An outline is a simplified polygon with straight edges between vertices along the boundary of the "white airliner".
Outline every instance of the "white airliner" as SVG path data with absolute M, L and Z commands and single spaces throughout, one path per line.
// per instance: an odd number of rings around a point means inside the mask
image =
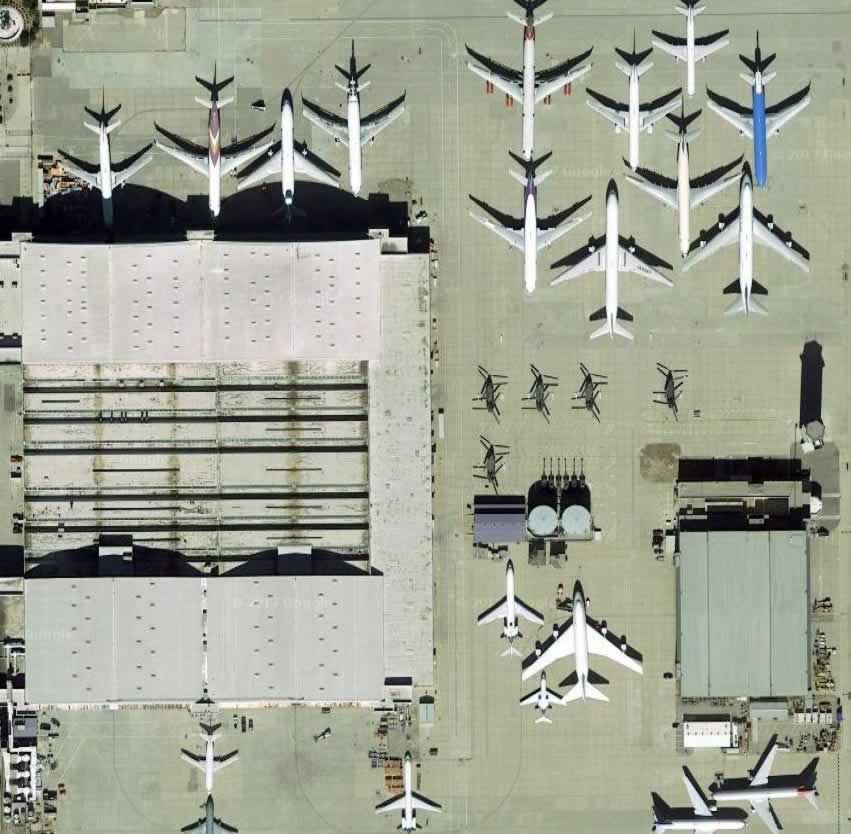
M 216 756 L 214 752 L 214 744 L 221 736 L 216 731 L 221 725 L 214 726 L 201 724 L 203 732 L 198 734 L 205 743 L 205 754 L 201 756 L 192 753 L 185 749 L 181 749 L 181 758 L 189 764 L 205 773 L 205 787 L 208 794 L 212 794 L 213 788 L 214 774 L 220 770 L 238 760 L 238 750 L 222 756 Z
M 673 56 L 677 62 L 685 62 L 687 69 L 687 92 L 690 97 L 695 95 L 695 66 L 698 61 L 704 61 L 710 55 L 730 44 L 726 36 L 730 31 L 728 29 L 700 37 L 695 36 L 695 17 L 705 11 L 705 6 L 699 4 L 701 0 L 680 0 L 683 6 L 674 7 L 676 11 L 686 17 L 686 37 L 683 38 L 652 30 L 654 37 L 651 42 L 653 46 Z
M 591 314 L 589 321 L 605 320 L 604 324 L 590 334 L 590 338 L 595 339 L 608 334 L 613 339 L 615 334 L 631 340 L 634 336 L 621 325 L 620 321 L 633 321 L 633 316 L 618 305 L 618 271 L 633 272 L 669 287 L 673 283 L 656 268 L 672 269 L 671 265 L 637 246 L 633 237 L 628 239 L 619 235 L 619 214 L 618 191 L 614 180 L 609 181 L 606 197 L 606 235 L 597 238 L 591 237 L 588 244 L 570 255 L 552 264 L 553 269 L 568 265 L 568 269 L 551 282 L 552 286 L 577 278 L 590 272 L 605 272 L 605 306 Z
M 413 790 L 412 769 L 412 758 L 410 752 L 406 752 L 403 765 L 403 772 L 404 788 L 403 792 L 377 805 L 375 811 L 379 814 L 397 810 L 401 812 L 401 823 L 399 827 L 402 831 L 414 831 L 417 827 L 416 814 L 417 810 L 436 812 L 442 812 L 442 806 Z
M 625 637 L 618 640 L 611 636 L 605 619 L 599 623 L 587 616 L 586 609 L 589 602 L 585 597 L 581 583 L 576 581 L 573 592 L 572 618 L 560 626 L 554 625 L 552 635 L 522 662 L 522 680 L 526 680 L 542 671 L 556 661 L 569 656 L 576 656 L 576 669 L 559 686 L 573 686 L 563 697 L 562 702 L 566 704 L 576 700 L 588 700 L 609 701 L 608 697 L 595 687 L 609 683 L 606 679 L 589 668 L 589 654 L 605 657 L 633 671 L 642 674 L 641 656 L 627 644 Z
M 293 204 L 296 175 L 311 178 L 323 184 L 338 187 L 339 172 L 324 163 L 322 168 L 310 159 L 306 145 L 295 140 L 292 96 L 289 89 L 284 89 L 281 102 L 281 140 L 272 145 L 265 158 L 256 159 L 239 177 L 238 191 L 257 185 L 273 175 L 280 178 L 285 205 L 289 209 Z
M 565 210 L 539 220 L 537 213 L 537 187 L 553 172 L 549 169 L 536 174 L 536 168 L 552 156 L 550 152 L 535 160 L 525 160 L 509 151 L 509 156 L 526 170 L 523 176 L 510 168 L 509 174 L 523 185 L 524 215 L 521 220 L 503 214 L 476 197 L 469 195 L 472 201 L 492 217 L 486 217 L 470 211 L 470 216 L 524 253 L 524 284 L 528 294 L 534 292 L 536 285 L 537 263 L 537 253 L 552 244 L 591 216 L 591 212 L 572 219 L 572 215 L 590 200 L 590 196 Z
M 546 674 L 542 672 L 540 678 L 540 686 L 521 699 L 520 705 L 532 705 L 542 713 L 536 720 L 535 723 L 552 723 L 552 720 L 545 714 L 554 704 L 559 705 L 565 705 L 561 695 L 557 692 L 547 688 L 546 681 Z
M 616 61 L 616 67 L 628 77 L 628 103 L 618 102 L 588 88 L 587 93 L 591 98 L 587 100 L 587 105 L 614 125 L 616 133 L 627 132 L 629 141 L 629 165 L 635 170 L 639 163 L 639 134 L 644 131 L 651 133 L 655 124 L 666 115 L 679 107 L 681 102 L 681 90 L 674 90 L 650 102 L 640 103 L 639 79 L 653 66 L 652 62 L 644 63 L 652 52 L 652 48 L 637 54 L 634 40 L 632 54 L 616 47 L 615 52 L 627 63 Z
M 113 216 L 112 191 L 118 187 L 123 187 L 126 182 L 148 164 L 154 157 L 148 153 L 153 143 L 147 145 L 120 164 L 117 171 L 112 169 L 109 134 L 120 125 L 120 120 L 110 124 L 111 120 L 121 108 L 120 104 L 110 111 L 105 111 L 105 103 L 102 99 L 102 108 L 100 114 L 84 106 L 85 111 L 96 123 L 83 122 L 84 126 L 98 136 L 99 152 L 99 163 L 97 167 L 73 156 L 60 148 L 59 152 L 63 157 L 63 167 L 68 173 L 100 191 L 102 196 L 102 209 L 105 228 L 111 228 L 113 224 Z
M 205 815 L 196 822 L 180 829 L 187 834 L 236 834 L 238 829 L 225 823 L 220 819 L 215 817 L 214 802 L 212 795 L 208 795 L 206 802 L 201 806 L 205 811 Z
M 768 311 L 751 296 L 756 295 L 766 295 L 768 290 L 753 278 L 754 242 L 767 247 L 809 274 L 809 253 L 793 239 L 791 233 L 782 231 L 775 223 L 772 215 L 764 216 L 753 206 L 753 185 L 750 166 L 745 162 L 740 180 L 739 206 L 727 215 L 720 215 L 718 223 L 711 229 L 703 233 L 691 244 L 689 254 L 682 266 L 683 272 L 725 247 L 738 243 L 739 253 L 738 277 L 723 290 L 724 294 L 739 293 L 739 298 L 726 310 L 725 315 L 731 315 L 755 313 L 765 315 Z
M 336 81 L 336 86 L 347 94 L 347 119 L 342 118 L 302 97 L 303 113 L 308 120 L 331 136 L 335 141 L 349 148 L 349 176 L 351 192 L 356 196 L 360 193 L 362 182 L 362 146 L 372 141 L 386 127 L 402 115 L 405 105 L 405 93 L 384 107 L 362 119 L 360 109 L 360 94 L 371 82 L 360 83 L 360 78 L 370 67 L 369 63 L 359 71 L 357 68 L 353 40 L 349 71 L 335 64 L 336 69 L 348 80 L 346 86 Z
M 534 145 L 534 130 L 535 104 L 549 97 L 562 88 L 567 95 L 572 84 L 591 70 L 591 64 L 584 63 L 590 56 L 593 48 L 575 57 L 543 70 L 535 71 L 535 27 L 551 19 L 552 13 L 535 18 L 535 11 L 547 0 L 513 0 L 525 10 L 525 19 L 509 11 L 507 16 L 524 27 L 523 60 L 523 70 L 516 70 L 501 64 L 467 47 L 468 54 L 477 62 L 467 61 L 467 68 L 485 80 L 487 92 L 492 92 L 495 87 L 506 94 L 506 103 L 510 105 L 515 101 L 522 105 L 522 156 L 528 160 L 532 158 Z
M 217 83 L 215 68 L 213 81 L 209 82 L 196 76 L 196 81 L 210 92 L 209 102 L 197 96 L 195 101 L 209 109 L 208 124 L 208 144 L 206 148 L 168 131 L 155 123 L 156 129 L 179 148 L 156 141 L 157 147 L 203 176 L 208 177 L 208 196 L 210 212 L 215 217 L 219 215 L 221 204 L 221 177 L 234 171 L 270 148 L 272 141 L 251 147 L 256 142 L 271 133 L 272 127 L 244 140 L 239 141 L 225 148 L 221 148 L 221 108 L 233 101 L 232 97 L 219 100 L 219 93 L 233 81 L 233 76 Z
M 706 834 L 724 830 L 742 830 L 747 822 L 747 812 L 737 808 L 718 811 L 711 808 L 699 786 L 688 768 L 683 766 L 683 781 L 689 795 L 691 807 L 671 807 L 655 792 L 651 793 L 654 819 L 652 830 L 661 834 L 668 831 L 691 831 Z
M 641 166 L 635 170 L 636 176 L 628 174 L 626 179 L 670 208 L 678 212 L 679 246 L 683 257 L 687 256 L 690 246 L 690 210 L 699 206 L 738 180 L 738 173 L 730 174 L 742 162 L 743 156 L 700 177 L 690 178 L 689 163 L 689 142 L 700 134 L 699 130 L 689 131 L 688 126 L 700 115 L 701 109 L 689 115 L 668 114 L 667 118 L 677 124 L 678 132 L 666 131 L 668 138 L 677 143 L 677 179 L 671 179 Z
M 503 630 L 500 636 L 508 640 L 508 648 L 502 652 L 502 656 L 515 655 L 520 656 L 520 652 L 513 646 L 514 639 L 523 638 L 519 630 L 518 617 L 522 617 L 528 621 L 538 625 L 544 625 L 544 618 L 540 613 L 528 606 L 515 595 L 514 567 L 512 561 L 508 560 L 506 567 L 506 595 L 490 608 L 478 616 L 478 625 L 489 623 L 499 619 L 503 619 Z
M 771 738 L 757 765 L 750 773 L 750 778 L 723 780 L 710 786 L 709 790 L 717 807 L 718 801 L 747 801 L 773 834 L 779 834 L 782 827 L 771 804 L 771 800 L 791 798 L 804 798 L 817 809 L 818 792 L 815 787 L 818 758 L 814 758 L 798 775 L 772 777 L 770 774 L 776 754 L 780 747 L 775 733 Z

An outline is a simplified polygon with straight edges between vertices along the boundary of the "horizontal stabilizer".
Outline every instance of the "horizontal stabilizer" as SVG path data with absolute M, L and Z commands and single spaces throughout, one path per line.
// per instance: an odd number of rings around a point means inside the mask
M 609 680 L 605 678 L 601 675 L 594 671 L 589 669 L 587 679 L 590 684 L 595 685 L 609 685 Z
M 755 280 L 752 279 L 751 293 L 759 295 L 767 295 L 768 293 L 767 289 L 762 285 Z
M 589 317 L 589 321 L 600 321 L 606 319 L 606 307 L 604 306 L 593 312 Z
M 574 686 L 578 681 L 578 676 L 576 671 L 574 669 L 565 679 L 561 681 L 560 686 Z
M 731 294 L 736 293 L 737 295 L 740 291 L 740 283 L 738 278 L 725 287 L 723 290 L 723 294 Z
M 617 309 L 617 319 L 622 321 L 633 322 L 634 320 L 633 315 L 623 309 L 623 308 L 619 307 Z
M 632 54 L 631 53 L 619 48 L 615 48 L 616 53 L 628 64 L 631 66 L 636 67 L 640 66 L 650 55 L 653 52 L 652 47 L 640 52 L 636 52 L 634 47 Z

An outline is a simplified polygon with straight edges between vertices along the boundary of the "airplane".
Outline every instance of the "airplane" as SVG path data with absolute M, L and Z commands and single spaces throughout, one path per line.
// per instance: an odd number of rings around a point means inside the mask
M 512 246 L 522 251 L 524 255 L 524 283 L 527 293 L 531 294 L 536 289 L 537 253 L 552 244 L 591 216 L 591 212 L 570 220 L 573 214 L 590 201 L 591 195 L 566 209 L 539 221 L 537 215 L 537 186 L 551 174 L 551 168 L 536 175 L 536 168 L 552 156 L 551 151 L 536 159 L 525 160 L 509 151 L 509 156 L 524 168 L 524 176 L 510 169 L 509 174 L 520 182 L 524 189 L 524 216 L 522 220 L 501 213 L 473 195 L 469 195 L 471 200 L 494 219 L 470 212 L 471 217 L 505 240 Z
M 740 77 L 752 86 L 752 107 L 748 108 L 713 92 L 707 87 L 708 107 L 753 141 L 755 180 L 758 187 L 765 187 L 767 180 L 767 139 L 773 136 L 810 103 L 810 84 L 778 103 L 766 107 L 764 86 L 776 76 L 776 72 L 765 73 L 776 56 L 776 52 L 763 59 L 759 43 L 759 35 L 757 31 L 755 52 L 752 60 L 741 54 L 740 59 L 750 71 L 750 75 L 741 72 Z
M 551 395 L 549 389 L 558 386 L 557 377 L 540 372 L 534 365 L 529 365 L 533 376 L 533 380 L 532 385 L 529 390 L 528 396 L 521 398 L 525 401 L 530 401 L 534 404 L 530 406 L 523 406 L 523 408 L 533 408 L 540 412 L 549 423 L 550 421 L 550 411 L 547 402 Z
M 742 156 L 727 165 L 721 166 L 699 177 L 690 178 L 689 167 L 689 142 L 700 134 L 699 130 L 689 131 L 689 125 L 700 115 L 701 109 L 686 116 L 683 108 L 680 115 L 668 114 L 667 118 L 677 125 L 678 132 L 666 131 L 668 138 L 677 143 L 677 179 L 671 179 L 644 167 L 635 168 L 635 175 L 629 174 L 625 177 L 629 182 L 652 196 L 668 207 L 678 212 L 680 250 L 683 257 L 688 253 L 690 242 L 690 210 L 698 207 L 739 179 L 738 174 L 729 175 L 742 161 Z
M 482 464 L 475 465 L 473 469 L 482 470 L 484 474 L 474 474 L 474 478 L 486 480 L 498 495 L 499 482 L 498 484 L 498 475 L 503 467 L 502 461 L 509 453 L 508 446 L 501 444 L 493 444 L 483 436 L 480 435 L 480 442 L 485 450 Z
M 587 100 L 588 106 L 613 124 L 616 132 L 627 131 L 629 143 L 629 164 L 635 171 L 639 163 L 639 134 L 644 131 L 652 133 L 654 124 L 681 105 L 681 90 L 674 90 L 650 102 L 640 103 L 639 90 L 639 78 L 653 66 L 652 62 L 644 63 L 652 51 L 652 47 L 640 53 L 636 52 L 635 36 L 632 53 L 615 47 L 616 52 L 626 63 L 616 62 L 616 67 L 629 78 L 628 103 L 618 102 L 588 88 L 587 93 L 591 98 Z
M 156 130 L 178 147 L 173 147 L 156 140 L 157 147 L 203 176 L 208 177 L 209 189 L 209 208 L 213 217 L 219 216 L 221 204 L 221 177 L 232 172 L 269 149 L 272 141 L 250 147 L 273 131 L 273 127 L 226 147 L 221 147 L 221 109 L 233 101 L 232 97 L 219 100 L 219 93 L 234 80 L 232 76 L 220 82 L 216 80 L 215 67 L 213 81 L 209 82 L 197 76 L 195 80 L 210 92 L 209 102 L 197 96 L 195 101 L 209 109 L 208 124 L 208 144 L 206 148 L 168 131 L 155 123 Z
M 541 715 L 536 719 L 535 723 L 552 723 L 552 719 L 549 718 L 546 713 L 551 708 L 553 704 L 563 705 L 562 698 L 558 692 L 547 688 L 546 681 L 546 674 L 542 672 L 540 678 L 540 685 L 520 700 L 520 705 L 534 705 L 536 709 L 540 711 Z
M 660 396 L 664 399 L 654 399 L 653 403 L 665 405 L 672 411 L 676 420 L 678 420 L 678 400 L 681 395 L 681 389 L 688 375 L 688 371 L 684 369 L 671 369 L 661 363 L 656 362 L 656 366 L 658 371 L 665 379 L 663 391 L 653 391 L 654 396 Z
M 628 239 L 619 235 L 619 201 L 618 190 L 614 180 L 610 180 L 607 188 L 606 201 L 606 235 L 597 238 L 591 237 L 588 244 L 570 255 L 552 264 L 552 268 L 568 266 L 567 270 L 550 282 L 552 287 L 591 272 L 605 272 L 606 305 L 590 315 L 589 321 L 596 321 L 605 319 L 605 323 L 589 335 L 592 340 L 608 334 L 612 339 L 616 334 L 632 341 L 633 335 L 622 326 L 618 321 L 633 321 L 633 316 L 618 306 L 618 271 L 634 272 L 669 287 L 674 284 L 656 268 L 672 269 L 670 264 L 638 246 L 633 238 Z
M 473 398 L 473 402 L 483 402 L 485 406 L 478 408 L 474 407 L 474 410 L 486 410 L 493 415 L 498 422 L 501 415 L 498 405 L 498 401 L 502 395 L 500 389 L 506 384 L 507 376 L 496 374 L 492 374 L 482 366 L 478 366 L 477 370 L 483 381 L 479 395 Z
M 292 96 L 289 89 L 284 89 L 281 101 L 281 139 L 272 145 L 265 158 L 255 159 L 245 171 L 239 174 L 238 191 L 257 185 L 272 176 L 280 176 L 285 206 L 289 214 L 294 199 L 295 179 L 296 175 L 311 178 L 325 185 L 339 187 L 339 172 L 324 163 L 322 168 L 310 159 L 306 145 L 295 140 L 293 128 L 294 121 Z
M 503 65 L 466 46 L 467 52 L 474 61 L 466 61 L 467 66 L 471 71 L 485 80 L 487 93 L 492 93 L 495 87 L 505 94 L 507 106 L 511 106 L 516 101 L 522 105 L 522 155 L 527 161 L 533 157 L 535 104 L 550 97 L 561 88 L 567 95 L 570 91 L 572 83 L 587 74 L 592 65 L 584 63 L 591 55 L 593 47 L 580 55 L 543 70 L 535 71 L 535 27 L 551 19 L 553 15 L 548 14 L 535 18 L 535 11 L 547 0 L 513 0 L 526 11 L 524 19 L 509 11 L 507 16 L 524 27 L 523 55 L 523 69 L 517 70 Z
M 302 96 L 303 114 L 308 120 L 331 136 L 336 142 L 348 147 L 349 161 L 349 178 L 351 191 L 356 196 L 360 193 L 362 182 L 362 146 L 373 141 L 380 132 L 403 114 L 405 106 L 405 93 L 382 108 L 365 117 L 361 117 L 360 104 L 360 94 L 371 82 L 360 83 L 360 79 L 370 67 L 369 63 L 358 71 L 356 63 L 354 42 L 353 40 L 348 72 L 338 65 L 334 66 L 346 80 L 346 86 L 336 81 L 336 86 L 347 94 L 347 119 L 343 118 L 313 103 Z
M 190 834 L 236 834 L 238 829 L 225 823 L 220 819 L 215 817 L 214 802 L 212 795 L 208 795 L 206 802 L 201 806 L 205 811 L 205 816 L 201 818 L 196 822 L 182 828 L 181 831 Z
M 403 770 L 404 788 L 402 793 L 376 805 L 375 812 L 379 814 L 397 810 L 401 811 L 401 823 L 399 827 L 402 831 L 413 831 L 417 828 L 416 815 L 417 810 L 437 812 L 442 812 L 442 806 L 412 789 L 412 758 L 410 752 L 406 752 L 404 757 Z
M 718 223 L 709 231 L 702 231 L 699 237 L 691 243 L 689 253 L 681 268 L 684 272 L 722 248 L 738 243 L 739 251 L 738 277 L 723 289 L 724 294 L 739 293 L 739 298 L 726 310 L 725 315 L 731 315 L 755 313 L 767 316 L 767 310 L 751 296 L 755 295 L 767 295 L 767 289 L 753 278 L 754 243 L 765 246 L 790 261 L 803 271 L 809 273 L 809 253 L 794 240 L 790 232 L 785 232 L 775 225 L 772 215 L 765 216 L 753 206 L 753 184 L 750 167 L 745 161 L 740 181 L 739 206 L 726 215 L 720 214 Z
M 655 792 L 651 792 L 654 821 L 652 831 L 662 833 L 668 831 L 681 830 L 712 834 L 717 831 L 726 830 L 739 830 L 744 828 L 747 822 L 747 812 L 737 808 L 719 810 L 713 810 L 710 806 L 691 772 L 687 767 L 683 767 L 683 781 L 689 795 L 691 807 L 671 807 Z
M 544 618 L 540 613 L 523 602 L 515 593 L 514 567 L 513 562 L 509 559 L 506 566 L 506 595 L 492 606 L 480 614 L 477 621 L 478 625 L 489 623 L 501 618 L 503 622 L 503 630 L 500 636 L 508 641 L 508 647 L 501 653 L 502 657 L 513 655 L 520 656 L 520 652 L 513 646 L 514 640 L 523 636 L 519 630 L 518 616 L 537 625 L 544 625 Z
M 709 55 L 729 45 L 729 41 L 726 37 L 729 29 L 696 38 L 694 18 L 705 10 L 705 6 L 699 4 L 701 0 L 680 0 L 683 6 L 675 7 L 675 11 L 686 17 L 686 38 L 675 36 L 652 30 L 652 34 L 656 36 L 651 42 L 653 46 L 673 56 L 677 62 L 685 62 L 687 69 L 687 93 L 689 97 L 695 95 L 695 69 L 697 61 L 704 61 Z
M 221 725 L 213 726 L 201 723 L 202 731 L 199 735 L 205 743 L 205 754 L 201 756 L 192 753 L 185 749 L 181 749 L 181 758 L 189 764 L 205 773 L 205 786 L 208 794 L 212 794 L 214 774 L 220 770 L 238 760 L 238 750 L 222 756 L 216 756 L 214 752 L 214 744 L 221 736 L 216 732 Z
M 102 109 L 99 113 L 87 107 L 83 109 L 96 123 L 83 122 L 84 127 L 98 135 L 99 153 L 98 167 L 78 158 L 59 148 L 59 152 L 63 157 L 62 166 L 68 173 L 100 191 L 102 196 L 102 209 L 104 225 L 108 229 L 112 228 L 114 216 L 112 198 L 113 189 L 124 186 L 129 179 L 147 165 L 154 158 L 148 152 L 154 143 L 150 143 L 126 159 L 112 170 L 109 134 L 120 125 L 121 121 L 109 123 L 121 108 L 120 104 L 109 111 L 105 111 L 105 99 L 102 97 Z
M 583 405 L 572 406 L 573 409 L 583 409 L 589 411 L 599 424 L 600 420 L 600 411 L 597 402 L 600 386 L 607 384 L 607 376 L 590 372 L 584 364 L 580 362 L 579 367 L 583 377 L 582 381 L 578 390 L 572 397 L 573 400 L 579 400 L 583 401 Z
M 585 597 L 581 583 L 577 579 L 573 591 L 572 617 L 560 626 L 554 624 L 552 635 L 523 661 L 521 679 L 525 680 L 537 674 L 559 659 L 573 655 L 576 659 L 576 670 L 558 685 L 572 687 L 563 697 L 563 703 L 588 699 L 608 702 L 609 698 L 595 687 L 609 683 L 606 679 L 589 668 L 589 655 L 594 655 L 606 657 L 635 672 L 643 674 L 641 655 L 628 645 L 624 635 L 619 641 L 610 635 L 606 620 L 599 622 L 587 616 L 586 610 L 590 600 Z
M 771 777 L 770 774 L 777 751 L 781 749 L 776 734 L 771 737 L 765 750 L 748 778 L 726 780 L 722 780 L 710 786 L 709 790 L 716 804 L 720 801 L 747 801 L 773 834 L 778 834 L 782 827 L 771 803 L 771 799 L 804 798 L 814 807 L 818 807 L 816 799 L 818 792 L 815 787 L 818 758 L 814 758 L 798 775 Z

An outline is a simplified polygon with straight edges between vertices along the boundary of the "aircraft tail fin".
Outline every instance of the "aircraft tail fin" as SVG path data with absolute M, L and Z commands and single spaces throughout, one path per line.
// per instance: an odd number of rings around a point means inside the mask
M 756 281 L 757 280 L 752 279 L 752 283 L 751 290 L 752 294 L 767 295 L 768 293 L 767 289 L 762 285 Z
M 636 37 L 634 31 L 633 42 L 633 48 L 631 53 L 616 47 L 614 51 L 631 67 L 639 67 L 639 76 L 648 70 L 652 66 L 652 62 L 645 67 L 641 66 L 653 51 L 651 47 L 639 53 L 636 49 Z
M 588 674 L 587 680 L 590 684 L 598 686 L 603 685 L 608 685 L 610 681 L 598 673 L 594 671 L 589 669 Z
M 819 760 L 817 756 L 811 760 L 808 764 L 801 772 L 800 776 L 801 784 L 807 786 L 814 786 L 816 778 L 816 773 Z M 812 804 L 815 804 L 814 800 L 808 796 Z
M 738 278 L 725 287 L 722 292 L 726 294 L 740 293 L 740 283 Z
M 682 136 L 689 142 L 698 137 L 703 132 L 699 129 L 689 130 L 689 126 L 701 115 L 702 110 L 698 109 L 689 114 L 686 114 L 683 107 L 680 114 L 671 113 L 667 114 L 667 118 L 677 127 L 677 132 L 666 131 L 666 135 L 673 141 L 678 142 Z
M 623 309 L 623 308 L 619 307 L 617 309 L 617 319 L 622 321 L 633 322 L 634 320 L 633 315 Z
M 233 75 L 221 81 L 217 81 L 217 71 L 214 65 L 214 75 L 212 81 L 207 81 L 198 76 L 194 79 L 205 88 L 210 94 L 211 100 L 218 101 L 218 94 L 233 81 Z
M 589 321 L 598 321 L 605 320 L 606 316 L 606 307 L 604 306 L 597 310 L 592 313 L 589 317 Z

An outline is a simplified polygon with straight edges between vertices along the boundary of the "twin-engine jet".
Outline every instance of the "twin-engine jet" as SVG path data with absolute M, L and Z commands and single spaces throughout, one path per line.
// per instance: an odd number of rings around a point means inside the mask
M 565 705 L 561 695 L 557 692 L 548 688 L 546 682 L 546 674 L 542 672 L 540 678 L 540 682 L 538 687 L 520 700 L 521 706 L 533 706 L 541 713 L 534 723 L 552 723 L 552 719 L 550 719 L 546 713 L 554 705 Z
M 182 828 L 180 830 L 186 834 L 237 834 L 238 829 L 225 823 L 219 818 L 215 817 L 214 801 L 212 795 L 208 795 L 206 802 L 201 806 L 205 811 L 205 815 L 196 822 Z
M 377 805 L 375 809 L 377 814 L 398 810 L 401 814 L 401 823 L 398 827 L 403 831 L 414 831 L 417 827 L 416 814 L 417 810 L 436 812 L 442 812 L 442 806 L 413 790 L 412 767 L 412 758 L 410 752 L 406 752 L 403 765 L 403 792 Z
M 691 831 L 697 834 L 713 834 L 718 831 L 735 830 L 742 830 L 747 822 L 747 812 L 737 808 L 718 810 L 710 805 L 693 775 L 687 767 L 683 767 L 683 781 L 687 790 L 691 807 L 671 807 L 655 792 L 651 792 L 654 821 L 652 830 L 661 834 L 668 831 Z
M 500 599 L 497 603 L 482 613 L 478 618 L 478 625 L 486 624 L 499 619 L 503 619 L 503 630 L 500 636 L 508 641 L 508 648 L 502 652 L 502 656 L 515 655 L 520 657 L 520 653 L 513 645 L 515 639 L 522 637 L 519 628 L 519 618 L 523 618 L 537 625 L 544 625 L 544 618 L 539 612 L 527 605 L 515 594 L 515 580 L 513 562 L 509 559 L 506 566 L 506 595 Z
M 215 743 L 221 736 L 217 731 L 221 725 L 214 726 L 202 724 L 200 728 L 204 731 L 198 734 L 205 743 L 205 753 L 202 757 L 185 749 L 181 749 L 181 757 L 185 762 L 205 773 L 205 787 L 208 794 L 212 793 L 215 773 L 238 760 L 238 751 L 233 751 L 226 755 L 216 756 L 214 750 Z

